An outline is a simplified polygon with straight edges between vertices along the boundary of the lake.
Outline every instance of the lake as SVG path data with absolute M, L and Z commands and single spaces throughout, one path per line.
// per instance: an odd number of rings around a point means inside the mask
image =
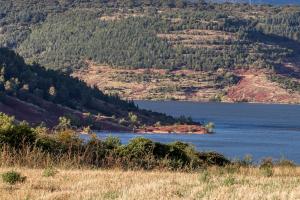
M 252 3 L 255 4 L 265 4 L 282 5 L 300 5 L 300 4 L 299 0 L 251 0 Z M 211 0 L 209 1 L 218 2 L 233 2 L 235 1 L 229 0 Z M 246 0 L 242 1 L 239 2 L 249 2 L 251 1 L 249 0 Z
M 110 135 L 119 137 L 124 144 L 134 137 L 145 137 L 155 141 L 167 143 L 175 141 L 183 141 L 194 145 L 198 150 L 205 151 L 217 151 L 233 159 L 242 158 L 246 155 L 251 154 L 256 162 L 267 157 L 272 157 L 276 159 L 284 158 L 292 160 L 300 165 L 300 105 L 280 105 L 250 104 L 242 103 L 238 104 L 216 103 L 173 102 L 173 101 L 160 102 L 150 101 L 136 101 L 140 108 L 143 108 L 166 113 L 173 116 L 179 116 L 181 115 L 190 116 L 195 120 L 201 122 L 214 122 L 216 126 L 215 130 L 215 134 L 209 135 L 190 135 L 168 134 L 146 134 L 140 135 L 129 133 L 99 133 L 99 138 L 104 138 Z
M 300 5 L 299 0 L 252 0 L 252 2 L 262 4 L 266 4 L 281 5 L 299 5 L 299 3 Z
M 262 4 L 260 3 L 267 4 L 282 5 L 299 5 L 299 3 L 300 5 L 299 0 L 252 0 L 252 2 Z

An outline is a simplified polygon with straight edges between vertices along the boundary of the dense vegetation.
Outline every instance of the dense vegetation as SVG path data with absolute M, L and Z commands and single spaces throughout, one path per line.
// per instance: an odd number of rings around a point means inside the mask
M 255 165 L 250 155 L 241 160 L 230 161 L 222 155 L 214 152 L 199 152 L 192 146 L 188 144 L 180 142 L 176 142 L 165 144 L 138 137 L 131 140 L 126 144 L 121 144 L 120 139 L 115 137 L 109 137 L 104 140 L 100 139 L 93 133 L 85 137 L 79 135 L 76 131 L 72 129 L 69 123 L 62 122 L 52 129 L 49 129 L 43 126 L 31 127 L 25 122 L 17 122 L 13 117 L 0 113 L 0 166 L 19 166 L 36 167 L 40 168 L 49 167 L 84 168 L 97 168 L 142 169 L 150 170 L 154 169 L 175 170 L 183 170 L 187 171 L 202 170 L 211 166 L 220 166 L 227 170 L 238 170 L 239 167 L 250 167 Z M 270 159 L 263 159 L 260 165 L 260 169 L 268 176 L 272 176 L 274 166 L 278 166 L 295 167 L 294 163 L 284 159 L 274 162 Z M 43 176 L 50 176 L 55 172 L 51 171 L 45 171 Z
M 205 71 L 215 71 L 219 69 L 224 69 L 228 71 L 235 69 L 261 68 L 270 70 L 277 69 L 285 60 L 296 57 L 299 52 L 299 34 L 300 11 L 299 7 L 274 7 L 267 5 L 229 4 L 217 4 L 200 1 L 170 0 L 131 0 L 125 1 L 113 0 L 103 1 L 99 0 L 79 1 L 75 0 L 65 1 L 6 0 L 0 2 L 0 45 L 16 49 L 27 61 L 40 63 L 47 68 L 71 72 L 86 65 L 88 61 L 104 64 L 116 67 L 139 68 L 191 69 Z
M 215 70 L 221 68 L 248 67 L 252 65 L 257 65 L 260 67 L 269 67 L 273 64 L 278 62 L 290 53 L 287 49 L 274 45 L 270 47 L 266 44 L 253 41 L 248 37 L 248 31 L 251 30 L 256 22 L 235 18 L 230 18 L 228 13 L 222 13 L 214 14 L 215 11 L 209 11 L 193 12 L 179 11 L 170 16 L 156 13 L 150 17 L 150 13 L 142 12 L 145 16 L 133 17 L 108 22 L 99 20 L 104 13 L 76 9 L 71 11 L 49 17 L 43 24 L 34 29 L 28 38 L 20 45 L 19 50 L 21 54 L 33 61 L 37 61 L 47 66 L 57 66 L 61 69 L 75 68 L 81 66 L 82 62 L 89 59 L 98 63 L 104 63 L 113 66 L 123 66 L 132 68 L 142 68 L 149 67 L 174 69 L 183 68 L 208 71 Z M 157 37 L 157 34 L 172 33 L 188 29 L 197 29 L 219 31 L 224 31 L 235 35 L 236 39 L 225 39 L 219 38 L 209 41 L 196 42 L 197 48 L 190 48 L 183 44 L 173 45 L 166 39 Z M 169 19 L 174 18 L 182 18 L 181 22 L 175 24 Z M 206 48 L 207 45 L 218 46 L 215 48 Z M 214 55 L 218 52 L 217 56 Z
M 294 12 L 280 13 L 276 15 L 267 17 L 267 18 L 263 20 L 261 25 L 258 27 L 263 31 L 268 34 L 273 34 L 292 39 L 299 42 L 300 40 L 300 12 L 298 11 Z
M 2 161 L 3 156 L 13 158 L 4 160 L 8 165 L 14 165 L 37 166 L 41 167 L 66 164 L 70 167 L 110 168 L 135 169 L 155 169 L 182 170 L 195 170 L 203 167 L 212 165 L 223 166 L 231 162 L 223 156 L 216 153 L 204 153 L 198 152 L 190 145 L 180 142 L 176 142 L 169 144 L 158 143 L 144 138 L 138 138 L 132 139 L 127 145 L 122 145 L 118 138 L 110 137 L 105 140 L 100 140 L 94 134 L 84 140 L 73 130 L 70 128 L 70 124 L 60 123 L 55 129 L 51 130 L 40 126 L 32 129 L 26 122 L 16 123 L 12 117 L 0 113 L 0 156 Z M 26 161 L 27 155 L 35 158 L 33 162 L 29 159 Z
M 22 99 L 26 98 L 26 94 L 32 94 L 47 100 L 62 104 L 72 108 L 81 109 L 85 107 L 92 109 L 90 106 L 91 101 L 95 98 L 108 102 L 117 104 L 127 109 L 131 109 L 135 110 L 136 108 L 132 102 L 126 102 L 121 100 L 117 97 L 107 96 L 97 89 L 89 88 L 86 84 L 67 75 L 50 70 L 47 70 L 37 64 L 31 65 L 26 65 L 23 59 L 12 51 L 1 47 L 0 52 L 0 68 L 1 74 L 0 91 L 6 94 L 16 96 Z
M 58 104 L 83 112 L 89 112 L 96 115 L 114 116 L 115 120 L 121 119 L 125 121 L 128 117 L 129 122 L 131 115 L 138 119 L 134 120 L 142 124 L 153 124 L 159 121 L 166 123 L 173 123 L 177 121 L 171 117 L 150 111 L 140 110 L 133 102 L 121 100 L 118 96 L 109 96 L 104 94 L 98 89 L 88 87 L 85 83 L 66 74 L 51 70 L 48 70 L 38 65 L 39 64 L 28 65 L 24 62 L 23 58 L 17 55 L 12 51 L 5 48 L 0 48 L 0 97 L 5 95 L 12 96 L 27 102 L 38 105 L 40 103 L 39 99 L 44 100 Z

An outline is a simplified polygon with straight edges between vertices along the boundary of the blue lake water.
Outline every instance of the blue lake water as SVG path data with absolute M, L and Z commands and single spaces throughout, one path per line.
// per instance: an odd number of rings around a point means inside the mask
M 271 157 L 278 159 L 283 158 L 290 159 L 300 164 L 300 105 L 278 105 L 250 104 L 204 103 L 182 102 L 168 102 L 136 101 L 140 108 L 143 108 L 166 113 L 173 116 L 179 116 L 181 115 L 190 116 L 195 120 L 201 122 L 214 122 L 216 126 L 215 130 L 215 134 L 209 135 L 152 134 L 146 134 L 140 135 L 129 133 L 99 133 L 100 138 L 104 138 L 111 134 L 111 135 L 120 137 L 124 144 L 134 137 L 142 136 L 160 142 L 168 143 L 175 141 L 183 141 L 194 145 L 198 150 L 209 151 L 217 151 L 231 158 L 241 158 L 250 153 L 257 162 L 262 158 Z
M 300 4 L 299 0 L 252 0 L 253 3 L 257 3 L 262 4 L 260 3 L 267 4 L 282 5 L 298 5 Z
M 300 4 L 299 0 L 251 0 L 252 3 L 255 4 L 265 4 L 282 5 L 300 5 Z M 212 0 L 215 2 L 233 2 L 235 1 L 227 0 Z M 242 1 L 239 2 L 249 2 L 251 1 L 249 0 L 246 0 Z

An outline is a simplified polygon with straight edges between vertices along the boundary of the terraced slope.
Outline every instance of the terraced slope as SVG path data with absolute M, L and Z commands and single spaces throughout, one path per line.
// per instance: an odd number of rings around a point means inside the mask
M 0 23 L 3 25 L 0 32 L 0 45 L 11 47 L 21 54 L 29 63 L 40 63 L 48 68 L 70 73 L 92 85 L 96 85 L 107 93 L 113 93 L 127 99 L 166 99 L 204 101 L 214 100 L 221 101 L 244 101 L 286 103 L 297 103 L 300 90 L 299 76 L 300 30 L 300 6 L 273 7 L 268 5 L 226 4 L 217 4 L 201 2 L 172 1 L 162 0 L 153 2 L 135 1 L 115 1 L 111 0 L 100 3 L 96 1 L 36 2 L 32 0 L 27 0 L 28 5 L 18 1 L 6 0 L 6 4 L 0 4 Z M 244 75 L 238 72 L 242 70 L 254 74 L 263 73 L 264 95 L 258 98 L 252 93 L 258 85 L 246 80 Z M 273 96 L 275 91 L 280 91 L 280 97 Z M 243 87 L 246 82 L 250 87 Z

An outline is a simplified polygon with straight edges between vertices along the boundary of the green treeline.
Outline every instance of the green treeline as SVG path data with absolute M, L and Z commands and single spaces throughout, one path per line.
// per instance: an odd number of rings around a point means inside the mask
M 93 99 L 98 99 L 106 102 L 119 104 L 119 105 L 129 109 L 137 109 L 132 102 L 126 102 L 121 100 L 116 97 L 104 95 L 101 91 L 89 87 L 84 83 L 67 75 L 68 74 L 61 73 L 51 70 L 47 70 L 37 64 L 31 65 L 25 64 L 23 58 L 15 54 L 14 52 L 4 48 L 0 48 L 0 92 L 4 92 L 6 94 L 19 97 L 20 99 L 26 98 L 26 94 L 32 94 L 41 98 L 73 108 L 80 110 L 85 107 L 89 107 L 89 105 Z
M 126 19 L 111 22 L 99 21 L 100 14 L 77 10 L 75 11 L 67 12 L 62 15 L 56 15 L 49 18 L 40 26 L 32 31 L 29 37 L 20 45 L 19 50 L 22 55 L 30 60 L 36 61 L 48 67 L 62 69 L 72 69 L 83 66 L 85 60 L 91 60 L 97 62 L 119 67 L 136 68 L 158 68 L 179 69 L 183 68 L 207 71 L 211 71 L 220 68 L 248 67 L 254 64 L 260 67 L 262 66 L 267 67 L 276 62 L 289 54 L 287 49 L 277 46 L 271 46 L 261 43 L 249 41 L 245 36 L 249 27 L 249 22 L 228 19 L 223 15 L 224 25 L 214 25 L 194 23 L 199 20 L 197 16 L 187 16 L 186 22 L 174 25 L 169 20 L 165 20 L 159 15 L 152 17 L 130 17 Z M 169 33 L 186 29 L 200 29 L 208 30 L 224 30 L 238 34 L 239 40 L 214 40 L 207 44 L 204 41 L 204 45 L 219 45 L 220 49 L 202 47 L 196 48 L 189 48 L 182 45 L 172 46 L 166 39 L 158 38 L 157 33 Z
M 68 75 L 68 74 L 44 68 L 37 64 L 29 65 L 25 64 L 24 59 L 12 51 L 5 48 L 0 48 L 0 98 L 6 95 L 12 96 L 33 104 L 39 105 L 41 99 L 65 106 L 80 111 L 98 115 L 114 116 L 115 120 L 119 119 L 125 121 L 129 117 L 129 113 L 137 118 L 136 121 L 142 124 L 153 124 L 160 120 L 163 123 L 173 123 L 179 121 L 166 115 L 144 110 L 140 110 L 132 101 L 121 100 L 118 96 L 109 96 L 104 94 L 98 89 L 89 87 L 83 82 Z
M 68 67 L 76 66 L 81 60 L 88 59 L 101 63 L 106 63 L 114 66 L 132 66 L 149 67 L 157 65 L 159 67 L 172 65 L 171 59 L 175 57 L 175 53 L 167 42 L 163 41 L 156 37 L 152 29 L 152 24 L 155 19 L 131 18 L 119 22 L 111 23 L 107 23 L 99 21 L 97 13 L 89 13 L 78 10 L 65 14 L 64 16 L 58 15 L 51 18 L 42 24 L 41 28 L 34 30 L 27 40 L 20 46 L 20 52 L 27 57 L 31 55 L 37 55 L 39 62 L 46 65 L 50 64 L 59 68 L 63 66 Z
M 144 169 L 149 170 L 154 169 L 177 170 L 199 170 L 205 167 L 212 166 L 224 166 L 232 163 L 222 155 L 214 152 L 197 152 L 194 147 L 188 144 L 180 142 L 175 142 L 168 144 L 164 144 L 156 142 L 143 138 L 137 138 L 133 139 L 127 144 L 122 145 L 119 138 L 109 137 L 104 140 L 100 140 L 97 136 L 93 134 L 84 139 L 80 136 L 66 124 L 60 124 L 52 130 L 46 128 L 41 126 L 32 128 L 26 122 L 18 123 L 12 118 L 0 112 L 0 156 L 4 156 L 12 158 L 4 160 L 8 164 L 13 165 L 17 163 L 21 163 L 25 166 L 32 165 L 41 167 L 45 167 L 44 164 L 57 166 L 65 164 L 71 167 L 108 168 L 135 169 Z M 26 152 L 35 158 L 34 161 L 24 160 L 27 156 L 21 157 Z M 14 160 L 19 157 L 19 160 Z
M 300 18 L 300 7 L 274 7 L 266 5 L 258 6 L 252 6 L 245 4 L 213 4 L 202 1 L 166 0 L 85 0 L 42 1 L 28 0 L 5 0 L 0 2 L 0 45 L 14 49 L 28 61 L 40 63 L 47 68 L 69 72 L 85 66 L 87 60 L 116 67 L 136 68 L 192 69 L 206 71 L 214 71 L 221 68 L 227 70 L 252 67 L 273 69 L 282 64 L 283 60 L 296 55 L 300 48 L 298 43 L 300 36 L 299 30 Z M 187 30 L 196 30 L 216 31 L 219 36 L 208 40 L 190 40 L 188 46 L 184 44 L 184 39 L 179 37 L 173 42 L 163 37 L 159 37 L 160 34 L 178 34 Z M 231 36 L 224 38 L 226 34 Z M 289 45 L 292 40 L 293 46 Z
M 261 24 L 259 25 L 259 29 L 263 31 L 268 34 L 273 34 L 289 38 L 296 41 L 300 42 L 300 13 L 299 11 L 297 12 L 292 12 L 280 13 L 276 15 L 267 17 L 267 18 L 263 20 Z

